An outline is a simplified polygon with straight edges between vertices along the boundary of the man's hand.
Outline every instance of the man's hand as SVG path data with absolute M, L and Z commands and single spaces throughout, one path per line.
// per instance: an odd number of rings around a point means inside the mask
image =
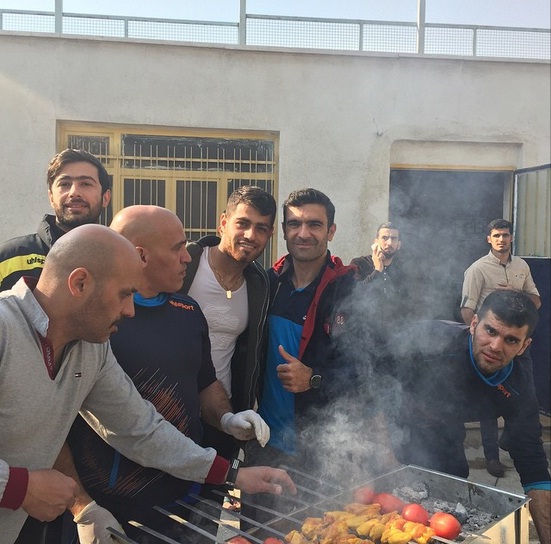
M 310 379 L 312 375 L 312 369 L 301 362 L 301 361 L 287 353 L 284 348 L 280 345 L 278 349 L 281 356 L 286 362 L 276 367 L 277 375 L 283 387 L 288 391 L 294 393 L 298 393 L 306 391 L 310 389 Z
M 223 415 L 220 421 L 220 426 L 224 432 L 233 436 L 239 440 L 250 440 L 256 438 L 263 448 L 269 440 L 270 436 L 270 429 L 266 423 L 257 413 L 252 410 L 247 410 L 234 414 L 230 412 Z
M 77 524 L 77 528 L 80 544 L 113 544 L 119 540 L 106 530 L 108 526 L 123 534 L 125 534 L 121 526 L 114 516 L 107 510 L 98 505 L 95 501 L 91 501 L 73 520 Z
M 384 260 L 385 256 L 381 248 L 378 243 L 374 243 L 371 247 L 372 251 L 372 258 L 374 269 L 381 273 L 384 269 Z
M 258 493 L 269 493 L 277 495 L 281 495 L 284 490 L 294 495 L 297 493 L 295 484 L 285 470 L 262 466 L 256 467 L 245 467 L 239 468 L 235 484 L 237 488 L 247 493 L 253 494 Z
M 29 471 L 29 477 L 27 491 L 21 507 L 31 516 L 41 521 L 51 521 L 63 513 L 66 509 L 70 508 L 73 504 L 78 491 L 77 483 L 71 478 L 66 476 L 58 471 L 53 469 L 43 469 L 39 470 Z

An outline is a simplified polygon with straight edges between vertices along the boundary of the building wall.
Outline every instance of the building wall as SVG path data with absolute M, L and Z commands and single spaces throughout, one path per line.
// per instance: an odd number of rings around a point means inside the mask
M 0 240 L 34 231 L 41 215 L 49 211 L 45 181 L 46 166 L 56 150 L 56 121 L 65 120 L 202 128 L 270 130 L 280 132 L 279 201 L 294 189 L 311 185 L 327 193 L 336 205 L 337 234 L 330 248 L 346 260 L 368 250 L 376 225 L 388 218 L 390 166 L 399 165 L 489 168 L 511 170 L 550 162 L 550 75 L 548 63 L 341 53 L 259 50 L 160 43 L 0 33 L 0 140 L 3 144 L 0 165 Z M 278 255 L 286 250 L 278 232 Z

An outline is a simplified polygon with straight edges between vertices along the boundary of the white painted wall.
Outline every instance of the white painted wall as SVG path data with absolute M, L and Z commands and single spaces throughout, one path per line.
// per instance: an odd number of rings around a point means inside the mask
M 67 120 L 209 128 L 280 131 L 280 157 L 279 198 L 281 202 L 293 189 L 312 185 L 329 194 L 336 206 L 337 233 L 330 249 L 346 261 L 367 250 L 377 224 L 387 219 L 389 198 L 389 172 L 391 164 L 493 167 L 511 169 L 550 163 L 550 76 L 549 63 L 433 58 L 391 55 L 383 56 L 349 53 L 249 50 L 232 47 L 187 46 L 178 44 L 0 33 L 0 138 L 2 153 L 0 164 L 0 240 L 34 231 L 42 214 L 49 211 L 45 179 L 47 164 L 56 151 L 56 120 Z M 286 250 L 281 236 L 278 240 L 279 255 Z

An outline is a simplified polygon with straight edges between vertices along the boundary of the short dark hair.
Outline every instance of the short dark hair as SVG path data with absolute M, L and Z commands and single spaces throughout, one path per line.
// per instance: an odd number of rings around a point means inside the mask
M 397 230 L 398 232 L 398 239 L 400 239 L 400 231 L 398 227 L 396 226 L 391 222 L 384 222 L 378 226 L 376 234 L 377 238 L 379 236 L 380 230 L 385 229 Z
M 503 219 L 495 219 L 488 224 L 487 229 L 487 235 L 489 236 L 491 235 L 491 231 L 497 229 L 503 229 L 507 228 L 508 229 L 510 234 L 513 234 L 513 228 L 512 223 L 507 220 Z
M 263 216 L 270 216 L 272 227 L 275 220 L 277 206 L 274 198 L 271 194 L 257 186 L 243 185 L 232 192 L 228 199 L 225 213 L 229 216 L 235 211 L 238 205 L 242 203 L 253 207 Z
M 525 293 L 521 291 L 501 290 L 495 290 L 486 297 L 477 313 L 480 320 L 490 311 L 502 322 L 509 326 L 514 326 L 520 328 L 528 324 L 528 332 L 527 337 L 531 336 L 537 324 L 539 317 L 537 309 L 531 298 Z
M 292 191 L 283 204 L 283 225 L 286 221 L 286 209 L 291 206 L 300 207 L 307 204 L 319 204 L 325 207 L 328 221 L 328 227 L 331 227 L 334 223 L 335 211 L 335 207 L 327 195 L 317 189 L 309 188 Z
M 77 162 L 88 162 L 97 168 L 99 181 L 102 188 L 102 195 L 111 188 L 111 182 L 108 174 L 103 164 L 97 157 L 86 151 L 75 149 L 65 149 L 54 156 L 50 162 L 47 173 L 47 183 L 50 190 L 55 179 L 59 174 L 60 170 L 67 164 Z

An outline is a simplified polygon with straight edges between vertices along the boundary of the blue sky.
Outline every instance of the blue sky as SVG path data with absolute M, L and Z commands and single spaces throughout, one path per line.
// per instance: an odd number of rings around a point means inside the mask
M 551 28 L 551 2 L 547 0 L 426 0 L 426 22 L 456 24 L 476 24 L 480 25 Z M 202 20 L 230 21 L 237 22 L 239 14 L 239 0 L 145 0 L 63 0 L 63 10 L 68 12 Z M 417 0 L 309 0 L 247 0 L 247 13 L 261 14 L 382 20 L 411 21 L 416 20 Z M 55 0 L 0 0 L 0 8 L 54 11 Z

